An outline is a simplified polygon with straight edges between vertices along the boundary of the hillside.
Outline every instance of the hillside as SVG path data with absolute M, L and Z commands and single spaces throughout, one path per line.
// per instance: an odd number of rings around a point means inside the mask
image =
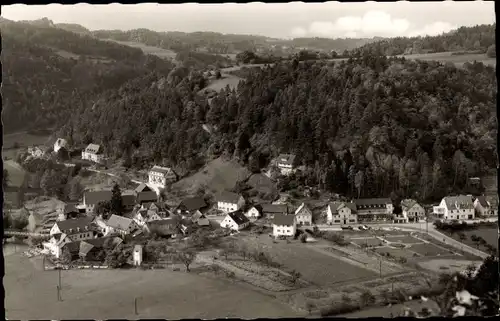
M 97 101 L 100 94 L 106 90 L 117 89 L 125 82 L 153 71 L 166 75 L 171 71 L 172 64 L 156 57 L 144 55 L 140 49 L 99 40 L 54 27 L 50 22 L 38 23 L 22 23 L 1 19 L 0 24 L 2 35 L 3 125 L 5 133 L 33 128 L 45 128 L 65 123 L 71 113 L 80 108 L 90 107 Z
M 495 34 L 496 24 L 491 25 L 479 25 L 472 27 L 461 27 L 448 33 L 437 36 L 415 37 L 398 37 L 379 41 L 367 44 L 351 51 L 351 55 L 358 56 L 364 53 L 381 54 L 389 56 L 405 54 L 416 54 L 446 52 L 473 52 L 486 54 L 489 48 L 495 45 Z M 490 49 L 490 56 L 492 53 L 492 49 Z

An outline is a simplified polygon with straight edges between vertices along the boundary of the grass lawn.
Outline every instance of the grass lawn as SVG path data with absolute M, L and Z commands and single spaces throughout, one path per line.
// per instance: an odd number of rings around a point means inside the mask
M 203 91 L 207 89 L 211 89 L 217 91 L 217 92 L 225 88 L 228 84 L 231 89 L 236 88 L 239 83 L 243 79 L 234 75 L 226 74 L 222 74 L 222 78 L 211 81 L 209 85 L 203 89 L 201 90 Z
M 482 227 L 475 230 L 463 231 L 467 238 L 463 241 L 459 238 L 457 234 L 449 235 L 448 233 L 447 235 L 457 240 L 458 241 L 468 245 L 474 248 L 477 248 L 476 244 L 469 239 L 473 235 L 479 236 L 485 239 L 486 242 L 497 249 L 498 249 L 498 229 L 493 227 Z M 484 246 L 479 246 L 479 250 L 485 250 Z
M 120 41 L 109 39 L 105 39 L 108 41 L 116 42 L 117 43 L 128 46 L 141 49 L 145 54 L 149 54 L 157 56 L 161 58 L 168 58 L 175 59 L 176 55 L 177 54 L 173 51 L 168 49 L 158 48 L 160 47 L 149 46 L 142 43 L 127 41 Z
M 432 244 L 427 243 L 425 244 L 417 244 L 411 245 L 410 250 L 419 254 L 422 256 L 427 256 L 450 255 L 454 255 L 450 251 L 437 246 Z
M 245 242 L 250 247 L 255 248 L 259 248 L 268 253 L 277 262 L 282 263 L 285 269 L 291 270 L 293 269 L 301 273 L 303 279 L 314 284 L 323 285 L 350 280 L 354 280 L 373 276 L 376 277 L 375 273 L 371 271 L 345 262 L 332 256 L 320 253 L 322 252 L 312 250 L 303 244 L 296 241 L 288 244 L 284 241 L 272 242 L 268 235 L 262 235 L 258 237 L 252 236 L 244 238 L 240 236 L 238 238 Z
M 50 136 L 46 135 L 33 135 L 23 132 L 16 133 L 8 134 L 4 135 L 3 152 L 4 159 L 9 158 L 13 159 L 16 155 L 16 152 L 21 148 L 26 148 L 33 145 L 42 145 L 46 144 L 50 142 Z M 19 148 L 13 148 L 16 143 L 18 144 Z
M 26 174 L 25 170 L 19 165 L 12 160 L 6 160 L 8 161 L 4 161 L 4 169 L 8 170 L 9 176 L 9 186 L 16 187 L 17 187 L 21 186 L 24 180 L 24 178 Z
M 447 272 L 447 273 L 452 272 L 459 272 L 465 270 L 469 265 L 473 264 L 477 266 L 482 264 L 482 261 L 465 260 L 455 259 L 431 259 L 433 260 L 428 260 L 417 263 L 421 267 L 432 271 L 440 273 Z
M 496 66 L 496 58 L 489 58 L 484 54 L 474 54 L 456 55 L 452 55 L 451 52 L 443 52 L 441 53 L 418 54 L 408 55 L 403 56 L 407 59 L 432 60 L 443 62 L 443 63 L 450 62 L 454 63 L 457 67 L 461 67 L 465 62 L 472 62 L 474 61 L 481 62 L 486 65 L 490 65 L 494 67 Z
M 368 237 L 366 238 L 356 238 L 350 239 L 351 242 L 357 244 L 355 245 L 363 246 L 363 244 L 365 244 L 370 247 L 375 246 L 379 246 L 383 245 L 383 242 L 380 240 L 376 238 L 372 237 Z
M 397 258 L 402 257 L 407 258 L 405 259 L 415 258 L 414 253 L 408 250 L 404 249 L 385 247 L 380 247 L 375 249 L 375 253 L 376 252 L 382 255 L 385 255 L 385 253 L 390 253 L 390 255 Z
M 176 272 L 167 269 L 161 270 L 79 270 L 61 271 L 63 302 L 57 302 L 56 289 L 58 277 L 57 271 L 40 271 L 40 258 L 29 259 L 18 254 L 6 257 L 5 264 L 6 277 L 4 277 L 6 317 L 10 319 L 117 319 L 166 318 L 170 319 L 193 318 L 207 319 L 228 317 L 243 318 L 269 317 L 274 318 L 299 316 L 291 308 L 271 297 L 230 282 L 201 276 L 194 273 Z M 138 316 L 134 312 L 134 301 L 137 297 Z
M 422 243 L 422 241 L 411 236 L 386 236 L 385 239 L 390 242 L 394 242 L 407 244 Z

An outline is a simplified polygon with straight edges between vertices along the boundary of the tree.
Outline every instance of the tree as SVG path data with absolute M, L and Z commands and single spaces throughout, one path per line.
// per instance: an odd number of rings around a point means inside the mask
M 185 249 L 185 250 L 178 252 L 176 256 L 179 261 L 184 264 L 186 268 L 186 272 L 190 272 L 189 266 L 193 263 L 196 257 L 197 253 L 191 250 Z
M 300 240 L 302 243 L 306 243 L 307 241 L 307 236 L 305 233 L 300 236 Z
M 97 203 L 94 209 L 94 212 L 98 215 L 102 215 L 104 219 L 107 219 L 109 217 L 109 213 L 111 210 L 111 202 L 109 201 L 101 201 Z
M 120 268 L 126 265 L 131 254 L 130 250 L 125 250 L 121 244 L 114 249 L 112 251 L 108 252 L 106 256 L 105 261 L 107 265 L 113 268 Z
M 293 272 L 292 270 L 290 274 L 291 276 L 291 281 L 293 284 L 297 284 L 295 283 L 300 279 L 301 275 L 301 273 L 295 270 L 293 270 Z
M 8 186 L 10 180 L 9 179 L 9 174 L 8 170 L 4 169 L 3 170 L 3 186 L 4 188 Z
M 3 215 L 3 224 L 4 230 L 11 228 L 12 224 L 12 221 L 9 215 L 10 214 L 8 214 L 4 212 Z
M 68 247 L 64 247 L 62 252 L 61 254 L 60 261 L 64 264 L 68 264 L 72 262 L 72 257 L 73 259 L 71 252 L 70 252 Z
M 373 304 L 375 302 L 375 298 L 373 294 L 369 291 L 367 290 L 363 292 L 360 297 L 360 305 L 363 307 Z
M 70 200 L 76 201 L 80 199 L 81 195 L 82 195 L 83 189 L 82 185 L 80 183 L 79 179 L 75 177 L 66 185 L 68 185 L 68 189 L 67 196 Z
M 487 50 L 486 55 L 491 58 L 496 58 L 496 47 L 495 45 L 491 45 Z
M 467 237 L 463 232 L 459 232 L 461 233 L 458 233 L 459 239 L 460 239 L 462 243 L 467 239 Z
M 222 76 L 220 70 L 217 70 L 215 73 L 215 75 L 216 79 L 220 79 Z
M 354 181 L 355 186 L 358 192 L 358 198 L 360 197 L 362 188 L 363 188 L 364 180 L 364 175 L 363 171 L 358 171 L 355 176 Z
M 12 228 L 18 230 L 24 230 L 27 225 L 29 224 L 28 219 L 29 218 L 25 215 L 21 214 L 11 218 L 12 222 Z
M 121 191 L 119 185 L 115 183 L 112 190 L 112 196 L 110 202 L 110 211 L 114 214 L 118 215 L 122 215 L 123 213 L 123 208 Z

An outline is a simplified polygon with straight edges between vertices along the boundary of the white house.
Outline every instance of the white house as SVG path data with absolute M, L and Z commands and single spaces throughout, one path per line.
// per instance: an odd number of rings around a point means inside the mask
M 116 215 L 113 214 L 106 223 L 107 226 L 105 236 L 114 233 L 119 233 L 122 237 L 126 235 L 130 234 L 134 231 L 139 228 L 136 222 L 132 219 Z
M 312 212 L 309 208 L 305 203 L 302 203 L 297 209 L 295 212 L 295 218 L 298 225 L 303 226 L 301 225 L 307 226 L 311 226 L 312 224 Z
M 476 214 L 482 217 L 498 216 L 498 197 L 496 196 L 478 196 L 474 202 L 474 206 Z
M 104 157 L 101 146 L 96 144 L 89 144 L 82 152 L 82 159 L 87 160 L 89 160 L 93 162 L 100 163 L 103 161 Z
M 133 265 L 135 266 L 139 266 L 142 264 L 143 254 L 143 246 L 138 244 L 134 246 L 133 257 Z
M 278 213 L 274 215 L 273 222 L 273 235 L 274 237 L 285 236 L 294 236 L 296 232 L 296 222 L 295 217 L 294 215 L 290 215 Z
M 65 245 L 72 242 L 93 239 L 95 234 L 91 226 L 93 219 L 86 217 L 85 218 L 71 219 L 55 222 L 49 233 L 51 237 L 49 241 L 42 243 L 44 248 L 57 258 L 59 258 Z
M 68 144 L 66 140 L 61 138 L 58 138 L 54 144 L 54 145 L 53 149 L 56 154 L 61 148 L 65 148 L 66 149 L 68 148 Z
M 248 218 L 256 219 L 260 217 L 261 217 L 262 213 L 262 207 L 259 205 L 254 205 L 256 206 L 252 206 L 245 214 Z
M 402 215 L 410 222 L 418 222 L 426 217 L 426 212 L 424 208 L 416 201 L 411 199 L 405 199 L 401 201 Z
M 87 191 L 84 193 L 83 200 L 83 206 L 85 209 L 86 213 L 91 213 L 93 212 L 96 205 L 100 202 L 110 201 L 112 197 L 112 192 L 108 190 L 103 190 L 101 191 Z
M 133 214 L 133 219 L 136 223 L 138 226 L 142 227 L 147 223 L 153 221 L 161 220 L 162 219 L 157 212 L 153 210 L 143 209 L 137 209 L 134 215 Z
M 235 193 L 225 191 L 221 193 L 220 193 L 217 198 L 217 209 L 222 211 L 226 213 L 231 212 L 237 211 L 245 205 L 245 200 L 242 196 Z
M 357 208 L 355 203 L 351 202 L 333 202 L 328 204 L 327 209 L 327 222 L 330 224 L 342 224 L 340 225 L 356 224 L 358 219 L 357 214 Z
M 167 185 L 176 181 L 177 177 L 175 173 L 172 169 L 167 167 L 163 167 L 155 165 L 151 169 L 148 174 L 148 180 L 149 184 L 161 189 L 166 188 Z
M 277 166 L 280 170 L 282 175 L 287 175 L 291 174 L 294 170 L 294 165 L 295 155 L 289 154 L 280 154 L 276 160 L 275 161 Z
M 221 228 L 228 228 L 232 230 L 238 231 L 243 229 L 249 226 L 250 222 L 248 219 L 241 210 L 238 210 L 227 214 L 226 216 L 220 224 Z
M 460 195 L 456 196 L 448 196 L 442 199 L 439 205 L 433 207 L 433 212 L 437 217 L 442 218 L 446 220 L 459 220 L 474 219 L 475 214 L 475 210 L 471 195 Z
M 371 199 L 357 199 L 353 201 L 356 206 L 356 212 L 358 221 L 384 221 L 393 220 L 393 214 L 394 208 L 391 199 L 387 198 L 375 198 Z

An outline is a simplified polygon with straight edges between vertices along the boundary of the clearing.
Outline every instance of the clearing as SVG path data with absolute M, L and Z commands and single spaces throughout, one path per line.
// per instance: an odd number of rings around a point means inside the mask
M 29 146 L 36 145 L 44 145 L 50 143 L 51 135 L 36 135 L 30 134 L 26 132 L 19 132 L 17 133 L 5 134 L 3 137 L 4 144 L 3 149 L 3 154 L 4 160 L 13 159 L 18 151 Z
M 129 41 L 119 41 L 111 39 L 106 39 L 104 40 L 109 41 L 136 48 L 140 49 L 146 54 L 154 55 L 163 58 L 175 60 L 176 54 L 174 51 L 168 49 L 158 48 L 160 47 L 149 46 L 142 43 Z
M 417 54 L 408 55 L 400 56 L 406 59 L 416 59 L 430 61 L 434 60 L 445 63 L 450 62 L 454 63 L 457 67 L 461 67 L 466 61 L 471 63 L 474 61 L 481 62 L 486 65 L 490 65 L 496 68 L 496 58 L 490 58 L 483 54 L 475 54 L 475 53 L 460 55 L 452 55 L 452 52 L 443 52 L 439 53 Z
M 6 295 L 5 301 L 6 315 L 9 319 L 34 319 L 38 318 L 51 319 L 119 319 L 157 318 L 180 319 L 188 318 L 207 319 L 230 317 L 237 318 L 272 318 L 295 317 L 300 316 L 285 304 L 271 297 L 225 280 L 218 280 L 198 275 L 194 272 L 188 273 L 168 269 L 152 270 L 70 270 L 61 272 L 62 286 L 62 302 L 57 301 L 56 287 L 58 280 L 58 271 L 41 271 L 41 258 L 28 259 L 18 253 L 6 257 L 4 283 Z M 134 313 L 134 302 L 137 298 L 138 315 Z
M 245 80 L 242 78 L 238 77 L 234 75 L 226 74 L 224 73 L 220 79 L 215 79 L 210 81 L 209 85 L 203 89 L 198 92 L 200 93 L 204 93 L 207 91 L 213 90 L 217 92 L 221 90 L 226 88 L 227 85 L 231 88 L 229 89 L 235 89 L 238 85 L 241 80 Z
M 206 188 L 206 192 L 210 192 L 214 194 L 234 188 L 236 182 L 245 180 L 252 174 L 246 168 L 240 165 L 235 161 L 226 161 L 221 158 L 217 158 L 206 164 L 200 171 L 173 184 L 172 185 L 172 191 L 177 191 L 182 192 L 186 195 L 193 195 L 199 187 Z

